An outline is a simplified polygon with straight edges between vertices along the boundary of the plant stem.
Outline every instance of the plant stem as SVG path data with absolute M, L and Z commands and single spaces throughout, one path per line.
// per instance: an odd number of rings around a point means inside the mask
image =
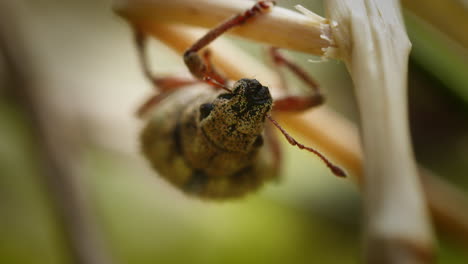
M 361 137 L 363 142 L 365 163 L 364 172 L 364 197 L 367 244 L 366 254 L 368 263 L 432 263 L 432 233 L 425 200 L 411 146 L 408 124 L 407 103 L 407 70 L 408 58 L 411 45 L 406 33 L 397 1 L 360 0 L 348 1 L 328 0 L 327 4 L 328 14 L 339 25 L 331 28 L 340 53 L 355 83 L 355 90 L 361 118 Z
M 253 1 L 243 0 L 230 1 L 224 0 L 200 0 L 196 1 L 190 0 L 114 0 L 114 10 L 122 16 L 133 22 L 145 22 L 145 24 L 166 23 L 188 24 L 201 27 L 211 28 L 233 15 L 244 11 L 252 6 Z M 231 33 L 261 42 L 272 44 L 275 46 L 306 52 L 311 54 L 322 55 L 324 52 L 324 48 L 328 48 L 331 44 L 325 35 L 329 34 L 329 27 L 325 20 L 319 16 L 306 16 L 290 10 L 278 7 L 274 7 L 269 13 L 261 16 L 243 26 L 232 30 Z

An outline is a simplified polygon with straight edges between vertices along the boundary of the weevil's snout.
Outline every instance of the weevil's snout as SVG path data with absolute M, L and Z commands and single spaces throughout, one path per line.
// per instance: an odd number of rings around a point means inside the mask
M 235 86 L 234 93 L 238 93 L 244 95 L 247 100 L 250 103 L 258 105 L 267 103 L 271 102 L 272 98 L 269 91 L 268 87 L 262 85 L 261 83 L 254 79 L 242 79 L 237 82 Z
M 268 87 L 259 85 L 261 86 L 258 87 L 246 89 L 246 97 L 249 102 L 255 104 L 264 104 L 270 101 L 271 101 L 271 95 L 270 95 Z

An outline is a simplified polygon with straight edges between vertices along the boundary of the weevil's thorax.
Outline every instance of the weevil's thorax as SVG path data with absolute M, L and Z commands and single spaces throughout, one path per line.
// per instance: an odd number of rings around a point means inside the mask
M 256 79 L 241 79 L 234 84 L 233 93 L 226 93 L 219 95 L 213 102 L 209 114 L 200 123 L 201 128 L 205 134 L 215 145 L 220 146 L 229 151 L 246 153 L 252 151 L 252 148 L 257 147 L 256 141 L 258 142 L 260 136 L 263 131 L 266 115 L 270 112 L 273 101 L 267 86 L 262 86 Z

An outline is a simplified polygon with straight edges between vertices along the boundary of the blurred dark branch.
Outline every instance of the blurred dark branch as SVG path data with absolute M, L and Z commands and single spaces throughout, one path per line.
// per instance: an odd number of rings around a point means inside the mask
M 41 70 L 36 64 L 26 35 L 28 18 L 25 14 L 25 9 L 20 1 L 1 1 L 0 6 L 0 50 L 5 59 L 7 69 L 11 79 L 9 87 L 12 94 L 16 95 L 18 102 L 29 119 L 31 130 L 39 148 L 38 156 L 41 160 L 42 167 L 39 173 L 49 193 L 53 207 L 64 234 L 67 246 L 71 254 L 72 262 L 79 264 L 102 264 L 111 263 L 108 256 L 104 250 L 95 225 L 85 202 L 83 193 L 80 189 L 78 161 L 80 160 L 79 149 L 76 142 L 72 142 L 72 136 L 60 127 L 60 122 L 54 118 L 54 111 L 47 103 L 43 96 L 39 96 L 41 80 Z

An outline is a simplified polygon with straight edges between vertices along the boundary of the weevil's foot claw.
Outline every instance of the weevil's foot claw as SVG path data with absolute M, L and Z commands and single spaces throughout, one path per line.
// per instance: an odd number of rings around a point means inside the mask
M 276 1 L 272 0 L 261 0 L 257 2 L 264 8 L 268 8 L 272 6 L 276 5 Z
M 272 0 L 261 0 L 263 1 L 258 1 L 254 8 L 258 9 L 258 11 L 263 12 L 263 11 L 267 11 L 276 4 L 276 2 Z

